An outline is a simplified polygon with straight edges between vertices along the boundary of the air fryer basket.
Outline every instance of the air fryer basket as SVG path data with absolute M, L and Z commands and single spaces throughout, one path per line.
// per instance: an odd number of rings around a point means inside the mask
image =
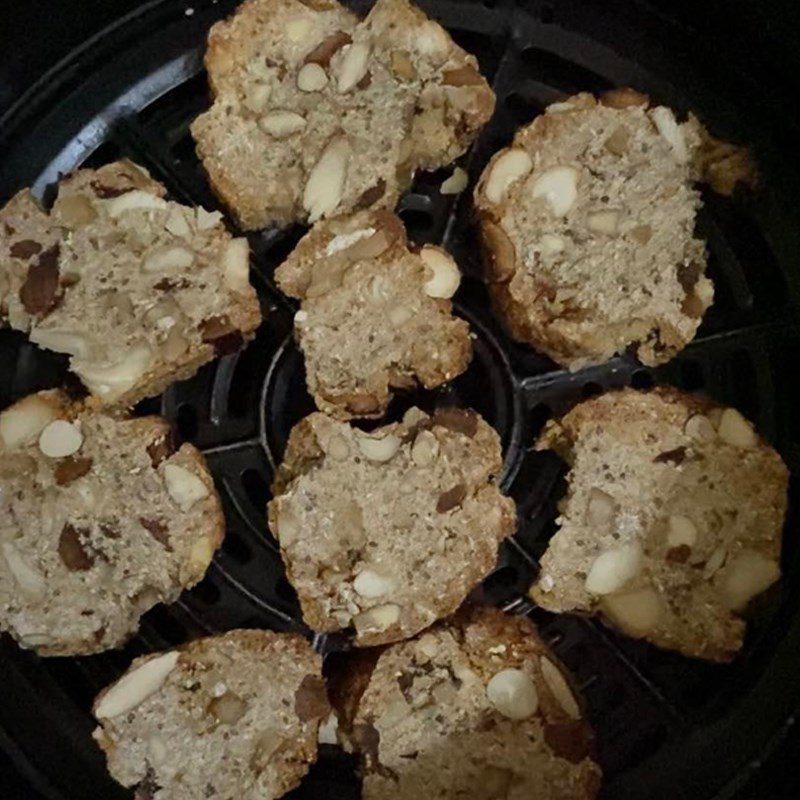
M 624 356 L 572 375 L 505 336 L 489 311 L 470 214 L 470 192 L 456 198 L 439 195 L 438 186 L 449 171 L 421 176 L 399 206 L 412 240 L 443 243 L 454 253 L 466 275 L 455 304 L 475 333 L 475 359 L 467 373 L 438 392 L 397 398 L 388 414 L 395 419 L 413 402 L 428 407 L 455 404 L 474 407 L 497 427 L 505 449 L 504 485 L 518 502 L 520 527 L 476 597 L 532 617 L 582 686 L 597 733 L 607 798 L 731 798 L 777 741 L 800 704 L 796 659 L 800 646 L 797 521 L 790 512 L 783 556 L 784 580 L 753 608 L 745 649 L 732 665 L 705 665 L 617 636 L 593 620 L 546 614 L 524 598 L 554 524 L 555 504 L 563 487 L 563 466 L 552 456 L 528 451 L 544 422 L 576 401 L 612 387 L 669 384 L 706 393 L 743 411 L 778 448 L 795 474 L 800 472 L 800 378 L 792 366 L 800 349 L 796 310 L 798 232 L 789 215 L 796 195 L 777 153 L 790 152 L 791 132 L 766 95 L 731 64 L 697 69 L 689 35 L 653 12 L 603 3 L 422 0 L 421 5 L 478 57 L 498 96 L 497 114 L 462 163 L 474 181 L 491 154 L 548 103 L 573 91 L 632 85 L 682 112 L 693 108 L 717 135 L 751 144 L 762 168 L 762 190 L 733 200 L 707 194 L 699 226 L 709 245 L 717 296 L 695 342 L 669 364 L 653 371 Z M 40 659 L 0 637 L 0 745 L 42 796 L 75 800 L 130 797 L 106 775 L 102 758 L 91 741 L 90 699 L 138 654 L 235 627 L 306 630 L 264 517 L 269 485 L 292 425 L 314 407 L 305 390 L 302 358 L 290 335 L 294 304 L 277 292 L 271 276 L 303 231 L 252 233 L 254 278 L 266 316 L 256 340 L 242 353 L 225 357 L 136 410 L 162 413 L 205 452 L 223 498 L 228 526 L 227 538 L 204 581 L 172 607 L 158 607 L 145 616 L 140 634 L 123 650 L 85 658 Z M 194 154 L 188 125 L 209 102 L 202 62 L 205 34 L 212 22 L 233 10 L 233 0 L 186 3 L 156 0 L 97 36 L 46 76 L 13 107 L 0 124 L 0 202 L 28 184 L 47 200 L 60 173 L 126 156 L 146 166 L 179 201 L 217 207 Z M 0 333 L 0 407 L 32 391 L 68 381 L 65 358 L 38 349 L 14 332 Z M 321 761 L 293 797 L 341 800 L 359 797 L 350 759 L 325 746 Z M 343 647 L 337 637 L 317 637 L 315 644 L 325 653 Z M 790 507 L 796 508 L 797 482 L 792 481 Z

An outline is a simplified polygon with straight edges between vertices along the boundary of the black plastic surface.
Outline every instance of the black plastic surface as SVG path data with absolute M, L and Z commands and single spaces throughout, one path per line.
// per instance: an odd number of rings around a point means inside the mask
M 795 473 L 800 459 L 797 299 L 799 227 L 795 224 L 796 169 L 784 159 L 797 135 L 783 109 L 736 65 L 691 57 L 692 36 L 651 10 L 601 3 L 451 2 L 433 0 L 420 3 L 479 58 L 498 95 L 498 114 L 462 163 L 474 181 L 490 155 L 550 101 L 572 91 L 631 84 L 679 110 L 694 109 L 716 134 L 752 144 L 763 170 L 763 188 L 757 195 L 732 201 L 709 195 L 699 224 L 708 241 L 718 297 L 695 342 L 669 365 L 649 371 L 626 357 L 570 375 L 544 358 L 506 339 L 489 311 L 469 215 L 470 194 L 443 198 L 437 188 L 449 171 L 421 176 L 399 206 L 412 239 L 445 243 L 467 275 L 455 300 L 476 334 L 474 363 L 466 374 L 438 392 L 397 398 L 388 415 L 395 418 L 413 401 L 427 407 L 454 403 L 474 407 L 499 429 L 506 453 L 504 484 L 519 503 L 520 530 L 477 595 L 517 613 L 530 613 L 583 687 L 597 732 L 608 798 L 729 798 L 758 767 L 800 704 L 800 637 L 797 518 L 789 516 L 783 562 L 787 578 L 755 610 L 744 653 L 728 667 L 694 662 L 616 636 L 591 620 L 547 615 L 522 598 L 552 530 L 563 470 L 555 458 L 527 450 L 546 420 L 581 398 L 615 386 L 669 383 L 740 407 L 775 444 Z M 275 290 L 271 274 L 302 233 L 295 230 L 252 234 L 253 276 L 267 314 L 264 326 L 245 352 L 222 359 L 139 410 L 160 410 L 207 455 L 225 504 L 228 535 L 206 579 L 171 608 L 156 608 L 145 617 L 141 634 L 123 650 L 89 658 L 41 660 L 0 637 L 0 746 L 45 797 L 75 799 L 129 796 L 109 780 L 91 738 L 90 699 L 137 655 L 200 635 L 245 626 L 303 630 L 297 602 L 264 521 L 268 486 L 292 425 L 313 408 L 304 388 L 302 359 L 290 336 L 293 305 Z M 216 206 L 193 153 L 187 125 L 209 102 L 200 60 L 206 28 L 235 5 L 231 0 L 182 3 L 165 0 L 145 5 L 48 75 L 3 118 L 0 130 L 0 202 L 30 183 L 47 199 L 60 172 L 126 155 L 148 167 L 178 200 Z M 66 377 L 64 359 L 37 349 L 16 333 L 0 331 L 0 406 L 39 388 L 57 385 Z M 343 800 L 359 796 L 349 762 L 329 748 L 295 797 Z M 322 651 L 341 646 L 320 636 L 315 642 Z M 792 482 L 792 509 L 796 509 L 797 483 Z

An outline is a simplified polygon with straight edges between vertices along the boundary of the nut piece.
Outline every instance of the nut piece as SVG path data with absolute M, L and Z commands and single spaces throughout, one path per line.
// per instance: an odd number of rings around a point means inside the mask
M 716 436 L 716 432 L 713 425 L 707 417 L 701 414 L 697 414 L 689 418 L 686 423 L 684 429 L 685 434 L 697 442 L 712 441 Z
M 302 67 L 298 73 L 297 80 L 297 85 L 300 90 L 306 92 L 316 92 L 321 90 L 328 84 L 328 77 L 323 67 L 318 64 L 313 62 L 309 62 Z
M 689 162 L 689 154 L 682 130 L 677 122 L 670 108 L 659 106 L 648 112 L 659 133 L 668 144 L 677 162 L 683 164 Z
M 393 587 L 393 582 L 371 569 L 363 569 L 356 577 L 353 582 L 353 588 L 360 596 L 369 599 L 374 599 L 385 595 L 391 591 Z
M 513 720 L 521 720 L 532 716 L 538 708 L 538 694 L 534 683 L 529 675 L 518 669 L 506 669 L 497 673 L 491 678 L 486 687 L 486 694 L 489 701 L 501 715 Z
M 432 246 L 424 246 L 420 252 L 420 256 L 425 264 L 433 273 L 432 277 L 424 284 L 423 289 L 426 295 L 433 298 L 449 299 L 454 295 L 460 285 L 461 275 L 457 265 L 451 257 L 443 249 Z
M 397 623 L 400 617 L 400 607 L 395 604 L 384 604 L 373 608 L 359 614 L 353 618 L 353 623 L 358 633 L 361 634 L 367 631 L 383 631 Z
M 197 475 L 185 468 L 176 464 L 166 463 L 163 469 L 163 475 L 168 493 L 183 511 L 187 511 L 198 501 L 208 496 L 209 492 L 208 487 Z
M 722 598 L 726 607 L 734 611 L 740 611 L 744 609 L 752 598 L 763 592 L 780 578 L 780 569 L 778 564 L 772 559 L 752 550 L 744 550 L 735 557 L 726 567 L 722 576 L 721 587 Z
M 110 364 L 104 365 L 98 365 L 82 359 L 73 359 L 71 365 L 72 369 L 91 392 L 109 399 L 122 394 L 136 383 L 140 377 L 146 373 L 152 363 L 153 355 L 148 344 L 144 342 L 140 342 L 129 350 L 122 358 Z
M 286 138 L 304 129 L 307 123 L 305 118 L 301 115 L 292 111 L 280 110 L 270 112 L 259 120 L 259 126 L 263 131 L 276 138 L 281 139 Z
M 223 227 L 223 217 L 220 211 L 208 211 L 200 205 L 195 210 L 196 223 L 199 230 L 208 230 L 218 226 Z
M 554 215 L 558 217 L 564 217 L 574 204 L 577 198 L 577 182 L 578 174 L 574 168 L 563 166 L 551 168 L 540 175 L 533 184 L 532 191 L 533 198 L 543 198 Z
M 604 106 L 616 109 L 622 109 L 634 106 L 645 106 L 649 105 L 649 96 L 628 87 L 622 87 L 613 89 L 605 92 L 600 98 L 600 103 Z
M 670 548 L 677 548 L 683 546 L 691 548 L 695 545 L 698 537 L 698 532 L 696 526 L 690 518 L 680 515 L 673 515 L 668 518 L 667 543 Z
M 421 467 L 426 467 L 431 465 L 437 456 L 438 450 L 438 441 L 434 435 L 429 431 L 423 429 L 416 437 L 411 449 L 411 456 L 414 463 Z
M 41 347 L 61 353 L 65 353 L 82 358 L 89 358 L 93 349 L 91 344 L 84 335 L 72 331 L 61 329 L 54 329 L 34 328 L 29 335 L 30 340 Z
M 486 198 L 492 203 L 500 203 L 511 186 L 530 172 L 533 167 L 533 162 L 528 152 L 520 148 L 511 148 L 497 158 L 487 179 L 484 191 Z
M 604 146 L 612 155 L 620 156 L 624 155 L 628 148 L 630 139 L 630 132 L 623 126 L 621 125 L 616 128 L 606 140 Z
M 607 236 L 615 236 L 618 231 L 620 212 L 615 210 L 603 210 L 590 213 L 587 217 L 587 226 L 593 232 Z
M 208 712 L 216 718 L 221 724 L 232 725 L 240 721 L 247 711 L 247 704 L 238 695 L 233 692 L 227 691 L 222 696 L 213 698 L 210 702 L 207 708 Z
M 309 214 L 309 222 L 313 223 L 335 210 L 342 197 L 350 152 L 350 147 L 346 139 L 338 138 L 331 141 L 310 173 L 304 192 L 303 201 L 304 208 Z
M 61 458 L 72 455 L 79 450 L 83 442 L 83 437 L 77 426 L 65 420 L 55 420 L 44 428 L 39 437 L 39 447 L 43 454 L 52 458 Z
M 722 413 L 717 432 L 721 439 L 730 445 L 746 449 L 752 449 L 757 443 L 757 437 L 751 424 L 736 410 L 732 408 L 727 408 Z
M 74 195 L 60 199 L 56 207 L 58 219 L 64 226 L 73 230 L 77 228 L 90 223 L 96 218 L 97 214 L 90 200 L 85 195 Z
M 0 413 L 0 442 L 7 450 L 12 450 L 28 444 L 36 440 L 41 432 L 57 415 L 57 409 L 54 404 L 37 395 L 31 395 L 16 403 Z
M 590 490 L 588 501 L 586 508 L 586 522 L 590 525 L 600 527 L 607 527 L 613 520 L 617 511 L 617 505 L 613 498 L 605 492 L 595 487 Z
M 327 67 L 333 55 L 346 45 L 352 42 L 350 35 L 343 31 L 337 31 L 329 36 L 310 52 L 305 56 L 304 63 L 316 63 L 323 67 Z
M 660 596 L 653 588 L 648 587 L 627 592 L 604 596 L 599 606 L 604 615 L 618 628 L 623 632 L 633 637 L 641 637 L 654 630 L 658 623 L 662 612 L 662 604 Z
M 184 270 L 190 267 L 194 262 L 194 255 L 191 251 L 184 247 L 178 246 L 170 246 L 172 247 L 161 248 L 148 253 L 143 262 L 142 267 L 143 271 L 147 273 Z
M 373 438 L 365 436 L 358 438 L 358 444 L 359 448 L 365 457 L 371 461 L 382 463 L 391 460 L 397 452 L 402 441 L 396 436 L 390 434 L 380 439 Z
M 414 80 L 417 76 L 417 72 L 409 55 L 406 50 L 393 50 L 391 53 L 390 68 L 394 76 L 398 79 L 405 82 Z
M 160 689 L 178 662 L 179 655 L 178 651 L 171 651 L 151 659 L 125 675 L 102 695 L 94 710 L 94 714 L 97 719 L 109 719 L 130 711 Z
M 246 237 L 232 239 L 228 242 L 223 256 L 224 278 L 226 286 L 233 291 L 239 293 L 245 293 L 250 289 L 249 276 L 249 247 Z
M 468 174 L 460 167 L 456 167 L 450 177 L 443 181 L 440 187 L 440 193 L 443 195 L 455 195 L 460 193 L 466 189 L 468 184 Z
M 346 93 L 355 87 L 366 75 L 368 63 L 371 52 L 369 44 L 357 42 L 343 47 L 341 60 L 338 65 L 337 74 L 337 88 L 340 93 Z
M 252 112 L 256 114 L 261 113 L 267 106 L 271 93 L 271 87 L 266 84 L 258 84 L 248 91 L 244 99 L 244 105 Z
M 481 224 L 481 231 L 484 244 L 484 254 L 488 263 L 490 280 L 501 281 L 510 279 L 516 271 L 516 252 L 513 244 L 503 229 L 499 225 L 484 219 Z
M 706 562 L 703 569 L 703 577 L 707 580 L 713 577 L 721 568 L 725 562 L 727 557 L 727 548 L 723 545 L 716 548 Z
M 472 65 L 466 64 L 462 66 L 454 69 L 446 70 L 442 73 L 442 83 L 447 86 L 457 87 L 474 86 L 482 85 L 485 82 L 479 72 Z
M 8 542 L 3 542 L 0 547 L 9 569 L 18 585 L 22 595 L 28 602 L 37 603 L 45 598 L 47 585 L 44 576 L 39 570 L 29 564 L 12 543 Z
M 332 711 L 320 724 L 318 730 L 318 744 L 338 745 L 338 718 L 335 711 Z
M 571 689 L 567 681 L 560 670 L 546 657 L 542 656 L 540 659 L 540 668 L 545 682 L 564 712 L 573 719 L 579 719 L 581 716 L 580 708 Z
M 163 199 L 157 196 L 141 190 L 132 190 L 112 199 L 104 201 L 106 211 L 111 218 L 116 218 L 129 211 L 138 210 L 163 210 L 168 208 L 167 202 Z
M 609 594 L 618 590 L 639 573 L 641 567 L 643 556 L 642 547 L 637 541 L 629 544 L 603 552 L 597 557 L 591 567 L 585 583 L 586 591 L 592 594 L 601 595 Z
M 208 537 L 202 537 L 195 541 L 192 546 L 189 553 L 188 561 L 190 573 L 194 575 L 203 575 L 212 561 L 215 550 L 218 543 L 215 539 Z

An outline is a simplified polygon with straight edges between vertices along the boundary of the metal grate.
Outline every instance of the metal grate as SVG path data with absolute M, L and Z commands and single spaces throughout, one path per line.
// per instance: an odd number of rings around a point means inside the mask
M 649 370 L 624 357 L 574 374 L 558 370 L 549 360 L 507 339 L 488 310 L 470 215 L 470 192 L 455 198 L 438 194 L 445 171 L 421 176 L 399 206 L 412 240 L 443 243 L 455 254 L 466 276 L 455 305 L 475 332 L 475 360 L 467 373 L 437 392 L 396 398 L 388 414 L 395 419 L 413 402 L 428 407 L 454 403 L 475 408 L 499 430 L 506 454 L 504 484 L 519 503 L 520 533 L 501 548 L 498 564 L 475 597 L 531 616 L 582 686 L 598 736 L 608 798 L 712 797 L 743 779 L 800 700 L 800 683 L 788 658 L 798 641 L 798 581 L 789 577 L 756 608 L 742 657 L 729 667 L 699 663 L 618 637 L 590 619 L 546 614 L 523 598 L 554 526 L 555 503 L 563 487 L 563 465 L 552 455 L 527 451 L 545 421 L 578 400 L 612 387 L 672 384 L 735 405 L 753 419 L 798 473 L 800 379 L 785 366 L 800 344 L 788 262 L 786 198 L 770 193 L 734 201 L 708 195 L 699 226 L 709 245 L 717 298 L 694 343 L 669 365 Z M 136 655 L 212 632 L 247 626 L 304 631 L 297 601 L 264 520 L 269 484 L 292 425 L 314 408 L 305 391 L 302 358 L 291 339 L 293 304 L 277 292 L 271 275 L 302 234 L 302 230 L 251 234 L 253 275 L 267 319 L 254 342 L 242 353 L 225 357 L 138 410 L 160 411 L 205 452 L 223 498 L 229 533 L 206 579 L 171 608 L 157 608 L 145 616 L 140 635 L 123 650 L 89 658 L 40 660 L 0 638 L 0 679 L 8 689 L 0 711 L 0 742 L 48 798 L 121 798 L 129 795 L 111 782 L 90 739 L 89 702 Z M 31 183 L 47 199 L 59 172 L 127 156 L 147 167 L 179 201 L 216 206 L 195 156 L 187 125 L 209 103 L 201 61 L 205 32 L 212 21 L 231 11 L 233 0 L 197 2 L 190 17 L 176 1 L 161 0 L 109 31 L 12 109 L 1 130 L 0 197 Z M 718 132 L 757 143 L 745 95 L 733 104 L 699 73 L 663 62 L 665 49 L 645 36 L 651 17 L 597 18 L 596 4 L 517 2 L 430 2 L 421 4 L 449 28 L 458 42 L 478 56 L 498 95 L 498 114 L 462 163 L 474 181 L 493 151 L 509 142 L 515 129 L 565 93 L 631 84 L 682 110 L 693 108 Z M 0 332 L 0 404 L 66 379 L 65 359 L 32 347 L 21 335 Z M 349 759 L 325 747 L 322 759 L 294 798 L 349 798 L 359 796 Z M 797 545 L 789 535 L 783 558 L 787 574 L 798 560 Z M 323 653 L 341 647 L 340 641 L 317 638 Z M 685 33 L 658 28 L 660 41 Z

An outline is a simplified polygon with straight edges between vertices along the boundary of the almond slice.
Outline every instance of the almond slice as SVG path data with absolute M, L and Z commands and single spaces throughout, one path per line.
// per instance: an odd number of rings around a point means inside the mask
M 360 596 L 369 599 L 374 599 L 388 594 L 393 588 L 393 581 L 370 569 L 363 569 L 356 577 L 353 582 L 353 588 Z
M 660 596 L 654 589 L 648 587 L 621 593 L 617 593 L 605 596 L 601 599 L 599 607 L 612 624 L 628 635 L 635 637 L 642 637 L 654 630 L 660 619 L 662 612 L 662 604 Z
M 425 294 L 433 298 L 450 299 L 458 289 L 461 279 L 461 274 L 454 260 L 441 248 L 426 245 L 420 252 L 420 256 L 425 264 L 432 272 L 432 276 L 423 286 Z
M 460 167 L 456 167 L 451 175 L 440 185 L 440 193 L 443 195 L 455 195 L 461 193 L 467 188 L 468 182 L 468 174 Z
M 58 410 L 56 405 L 37 395 L 30 395 L 0 413 L 0 441 L 8 450 L 12 450 L 35 441 L 46 426 L 58 416 Z
M 641 545 L 636 541 L 626 545 L 603 552 L 594 561 L 586 578 L 585 587 L 587 592 L 597 595 L 606 595 L 616 591 L 621 588 L 639 573 L 642 564 L 643 556 Z
M 353 618 L 353 623 L 358 633 L 362 634 L 369 631 L 383 631 L 387 629 L 398 622 L 400 617 L 400 607 L 395 604 L 384 604 L 373 608 L 359 614 Z
M 564 712 L 573 719 L 580 719 L 581 714 L 579 705 L 567 681 L 560 670 L 547 658 L 542 656 L 539 661 L 543 679 Z
M 149 252 L 142 263 L 142 270 L 147 273 L 158 272 L 171 272 L 188 269 L 194 262 L 194 253 L 185 247 L 177 246 L 162 248 Z
M 217 543 L 215 539 L 208 537 L 201 537 L 194 542 L 189 552 L 188 560 L 189 568 L 191 574 L 200 576 L 204 575 L 210 564 L 213 558 Z
M 683 133 L 670 108 L 659 106 L 648 112 L 659 133 L 669 146 L 677 162 L 683 164 L 689 162 L 689 154 Z
M 151 659 L 125 675 L 107 690 L 95 707 L 94 714 L 97 719 L 109 719 L 125 713 L 135 708 L 160 689 L 177 664 L 179 656 L 178 651 L 171 651 Z
M 732 408 L 727 408 L 722 413 L 717 432 L 720 438 L 727 443 L 733 446 L 745 449 L 751 449 L 756 446 L 758 439 L 752 426 L 738 411 Z
M 400 439 L 396 436 L 390 434 L 382 438 L 378 439 L 365 436 L 358 438 L 358 444 L 359 448 L 365 457 L 374 462 L 383 463 L 392 459 L 397 452 L 401 443 Z
M 512 720 L 522 720 L 531 716 L 538 710 L 538 694 L 532 678 L 526 673 L 518 669 L 506 669 L 497 673 L 491 678 L 486 687 L 486 694 L 489 701 L 500 714 Z
M 489 202 L 496 204 L 501 202 L 511 186 L 530 172 L 533 167 L 533 162 L 528 152 L 520 148 L 511 148 L 497 158 L 487 179 L 484 191 L 486 197 Z
M 342 198 L 350 153 L 350 145 L 344 137 L 333 140 L 323 152 L 310 174 L 304 190 L 303 205 L 309 216 L 309 222 L 313 223 L 335 210 Z
M 573 206 L 577 198 L 577 185 L 578 173 L 574 168 L 565 166 L 558 166 L 547 170 L 536 179 L 532 188 L 532 197 L 544 199 L 553 214 L 558 217 L 564 217 Z
M 52 458 L 63 458 L 72 455 L 78 451 L 83 443 L 83 437 L 77 426 L 65 420 L 55 420 L 44 428 L 39 437 L 39 447 L 43 454 Z
M 355 87 L 366 75 L 371 50 L 368 44 L 361 42 L 357 42 L 346 46 L 342 50 L 342 56 L 337 68 L 337 88 L 340 93 L 346 93 Z
M 109 364 L 100 365 L 81 359 L 73 359 L 71 366 L 73 370 L 91 392 L 107 399 L 111 399 L 122 394 L 135 385 L 139 378 L 147 372 L 153 362 L 153 353 L 147 343 L 141 342 L 133 347 L 121 358 Z
M 105 201 L 105 207 L 109 216 L 116 218 L 129 211 L 138 210 L 163 210 L 168 208 L 168 203 L 162 198 L 141 190 L 134 190 L 125 193 L 115 198 Z
M 695 441 L 702 442 L 706 442 L 711 441 L 716 438 L 716 431 L 710 420 L 705 416 L 701 414 L 697 414 L 690 417 L 687 421 L 684 427 L 685 434 Z
M 265 132 L 278 139 L 285 139 L 302 130 L 306 127 L 307 121 L 303 116 L 295 112 L 284 110 L 277 110 L 269 113 L 259 120 L 259 127 Z
M 250 291 L 249 272 L 249 246 L 246 238 L 242 237 L 229 240 L 223 255 L 223 263 L 225 284 L 231 291 L 241 294 Z
M 300 90 L 308 93 L 321 91 L 328 84 L 328 78 L 327 74 L 322 66 L 314 62 L 310 62 L 303 65 L 299 71 L 297 78 L 297 85 Z
M 168 493 L 183 511 L 189 510 L 195 503 L 209 495 L 209 490 L 205 483 L 195 474 L 187 469 L 176 464 L 166 463 L 163 469 L 164 479 Z
M 780 568 L 776 561 L 752 550 L 744 550 L 726 565 L 722 578 L 720 587 L 723 601 L 726 607 L 734 611 L 742 611 L 754 597 L 763 592 L 780 578 Z

